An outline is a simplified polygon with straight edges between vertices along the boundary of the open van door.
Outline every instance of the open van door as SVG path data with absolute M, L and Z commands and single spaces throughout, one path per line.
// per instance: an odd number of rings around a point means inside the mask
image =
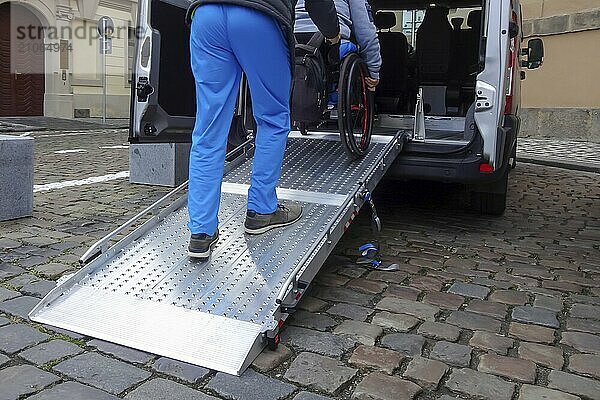
M 130 110 L 130 124 L 129 141 L 133 143 L 159 143 L 190 142 L 196 114 L 195 83 L 190 66 L 189 29 L 185 22 L 185 15 L 190 2 L 186 0 L 140 0 L 136 33 L 136 51 L 134 61 Z M 243 75 L 240 86 L 240 93 L 229 137 L 229 146 L 235 148 L 247 138 L 250 129 L 254 128 L 254 121 L 251 115 L 251 101 L 248 93 L 246 80 Z
M 509 38 L 509 26 L 511 15 L 511 0 L 486 0 L 484 6 L 485 16 L 481 49 L 481 57 L 485 67 L 482 72 L 478 75 L 476 85 L 476 99 L 475 120 L 483 139 L 483 157 L 494 170 L 499 169 L 502 165 L 505 136 L 504 130 L 500 128 L 503 124 L 504 108 L 504 97 L 506 92 L 507 78 Z
M 189 1 L 185 0 L 139 0 L 138 27 L 136 31 L 136 52 L 134 60 L 130 113 L 130 141 L 134 143 L 156 142 L 189 142 L 194 123 L 195 109 L 195 85 L 189 62 L 189 29 L 185 23 L 185 16 Z

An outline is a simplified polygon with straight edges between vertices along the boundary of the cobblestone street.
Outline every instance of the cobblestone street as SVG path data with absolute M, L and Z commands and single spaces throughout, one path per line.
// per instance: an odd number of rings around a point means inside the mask
M 322 400 L 326 398 L 368 400 L 438 399 L 547 400 L 600 400 L 600 174 L 519 162 L 511 174 L 507 212 L 500 218 L 484 217 L 468 212 L 462 204 L 464 192 L 458 187 L 422 182 L 382 182 L 374 195 L 384 227 L 377 239 L 385 261 L 399 263 L 401 271 L 383 272 L 369 270 L 356 264 L 357 247 L 373 239 L 368 209 L 364 209 L 336 247 L 296 312 L 287 322 L 278 351 L 265 350 L 239 378 L 27 321 L 27 314 L 55 285 L 55 279 L 78 268 L 78 258 L 97 240 L 166 193 L 168 189 L 128 184 L 127 132 L 119 128 L 99 131 L 35 131 L 35 159 L 34 217 L 0 223 L 0 400 L 104 400 L 122 398 L 133 400 L 197 400 L 219 399 L 254 400 Z M 597 153 L 584 159 L 591 164 L 598 157 Z

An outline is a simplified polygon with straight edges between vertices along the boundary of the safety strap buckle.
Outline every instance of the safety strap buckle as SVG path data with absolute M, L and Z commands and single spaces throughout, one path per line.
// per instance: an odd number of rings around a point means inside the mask
M 382 227 L 380 218 L 378 216 L 376 208 L 372 198 L 371 192 L 365 189 L 361 196 L 364 201 L 370 205 L 371 211 L 372 228 L 374 233 L 378 233 L 381 232 L 381 227 Z

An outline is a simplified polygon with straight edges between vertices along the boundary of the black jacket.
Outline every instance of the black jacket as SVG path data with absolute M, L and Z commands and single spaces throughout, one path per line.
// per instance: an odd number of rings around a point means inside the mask
M 293 61 L 294 54 L 294 38 L 293 33 L 295 9 L 296 0 L 195 0 L 188 8 L 186 16 L 186 22 L 191 25 L 191 18 L 195 9 L 202 4 L 217 3 L 233 4 L 252 8 L 260 11 L 272 16 L 278 21 L 288 40 L 290 48 L 290 56 Z M 305 0 L 307 12 L 317 27 L 326 38 L 334 38 L 339 32 L 339 25 L 338 18 L 335 7 L 334 0 Z

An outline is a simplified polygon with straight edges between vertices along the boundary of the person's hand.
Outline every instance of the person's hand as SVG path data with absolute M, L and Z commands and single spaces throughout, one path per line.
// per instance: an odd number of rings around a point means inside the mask
M 340 42 L 341 38 L 341 32 L 340 32 L 333 38 L 328 38 L 326 39 L 330 44 L 334 45 Z
M 367 85 L 368 90 L 372 91 L 376 91 L 375 90 L 379 82 L 379 79 L 374 79 L 369 77 L 365 77 L 365 82 Z

